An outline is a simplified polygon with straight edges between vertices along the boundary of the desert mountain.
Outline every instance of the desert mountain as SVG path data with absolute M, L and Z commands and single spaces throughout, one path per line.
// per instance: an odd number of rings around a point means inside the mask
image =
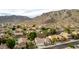
M 22 16 L 14 15 L 7 15 L 5 16 L 0 16 L 0 22 L 4 22 L 2 23 L 7 22 L 22 22 L 27 20 L 31 20 L 32 19 L 26 16 Z
M 36 25 L 43 24 L 47 24 L 51 25 L 49 24 L 61 25 L 65 25 L 69 24 L 72 25 L 79 24 L 79 10 L 75 9 L 70 10 L 66 9 L 63 10 L 53 11 L 47 13 L 43 13 L 42 15 L 32 18 L 30 18 L 26 16 L 22 16 L 10 15 L 6 16 L 8 15 L 4 16 L 0 16 L 0 22 L 25 22 L 25 20 L 27 24 L 38 24 Z M 30 20 L 30 21 L 29 22 L 29 20 Z
M 42 24 L 52 24 L 54 23 L 57 24 L 55 23 L 60 24 L 64 24 L 62 25 L 67 24 L 73 24 L 73 26 L 75 22 L 76 24 L 79 23 L 79 10 L 75 9 L 70 10 L 66 9 L 62 10 L 56 11 L 47 12 L 49 13 L 44 13 L 40 16 L 38 16 L 32 19 L 36 20 L 34 21 Z

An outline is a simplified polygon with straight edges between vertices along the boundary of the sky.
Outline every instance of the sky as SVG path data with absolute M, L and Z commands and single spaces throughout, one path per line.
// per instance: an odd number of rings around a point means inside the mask
M 21 15 L 30 17 L 34 17 L 42 14 L 43 13 L 44 13 L 55 10 L 66 9 L 79 9 L 79 1 L 77 0 L 0 0 L 0 15 L 11 15 L 9 14 L 13 15 L 11 14 L 17 15 Z M 74 4 L 75 3 L 77 4 Z
M 78 5 L 79 7 L 79 0 L 0 0 L 0 8 L 3 9 L 60 9 L 69 8 L 67 9 L 74 8 L 79 8 Z
M 51 12 L 49 11 L 54 11 L 54 8 L 53 10 L 51 9 L 29 9 L 31 10 L 23 9 L 0 9 L 0 16 L 11 15 L 18 15 L 27 16 L 31 18 L 38 16 L 44 13 Z

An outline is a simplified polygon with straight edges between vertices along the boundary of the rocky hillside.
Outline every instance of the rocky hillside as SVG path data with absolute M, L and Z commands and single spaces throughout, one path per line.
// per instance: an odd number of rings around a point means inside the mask
M 43 24 L 51 24 L 55 23 L 64 24 L 72 24 L 77 23 L 75 24 L 79 23 L 79 10 L 75 9 L 70 10 L 66 9 L 62 10 L 56 11 L 50 11 L 52 12 L 45 13 L 40 16 L 38 16 L 34 18 L 35 22 L 37 22 Z
M 43 13 L 43 14 L 34 18 L 30 18 L 26 16 L 18 16 L 14 15 L 8 16 L 0 16 L 0 22 L 23 22 L 27 23 L 29 25 L 34 24 L 38 25 L 42 24 L 46 24 L 49 25 L 47 24 L 51 25 L 49 24 L 62 25 L 73 25 L 77 24 L 78 26 L 79 22 L 79 10 L 75 9 L 70 10 L 66 9 L 63 10 L 53 11 L 47 13 Z M 29 22 L 29 20 L 30 20 L 30 21 Z M 27 22 L 25 22 L 25 21 L 26 21 Z
M 0 16 L 0 23 L 4 22 L 2 23 L 7 22 L 22 22 L 26 20 L 31 20 L 31 18 L 25 16 L 21 16 L 11 15 L 9 16 Z

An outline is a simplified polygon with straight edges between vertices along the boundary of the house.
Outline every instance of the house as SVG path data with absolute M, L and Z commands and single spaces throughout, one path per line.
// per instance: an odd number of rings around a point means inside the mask
M 35 38 L 35 42 L 38 48 L 39 47 L 50 45 L 52 44 L 50 40 L 47 38 Z
M 27 39 L 28 38 L 23 37 L 19 37 L 21 38 L 18 38 L 18 44 L 25 43 L 26 43 Z
M 14 32 L 13 34 L 16 36 L 22 36 L 24 34 L 21 32 Z
M 14 48 L 15 49 L 25 49 L 26 47 L 26 43 L 22 43 L 20 44 L 16 44 Z
M 0 33 L 0 38 L 3 38 L 4 36 L 4 34 L 2 33 Z
M 27 38 L 23 37 L 22 37 L 18 38 L 18 39 L 17 43 L 14 48 L 17 49 L 19 49 L 26 48 L 26 44 Z
M 4 33 L 5 31 L 5 29 L 4 28 L 0 28 L 0 33 Z
M 13 31 L 13 34 L 17 37 L 23 36 L 23 34 L 22 29 L 16 29 L 16 31 Z
M 22 29 L 21 28 L 17 28 L 16 31 L 17 32 L 22 32 Z

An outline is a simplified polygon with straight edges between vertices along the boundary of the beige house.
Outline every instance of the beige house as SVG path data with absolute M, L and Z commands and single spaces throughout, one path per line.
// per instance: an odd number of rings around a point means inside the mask
M 40 47 L 49 45 L 53 44 L 51 42 L 48 38 L 35 38 L 35 42 L 38 47 Z

